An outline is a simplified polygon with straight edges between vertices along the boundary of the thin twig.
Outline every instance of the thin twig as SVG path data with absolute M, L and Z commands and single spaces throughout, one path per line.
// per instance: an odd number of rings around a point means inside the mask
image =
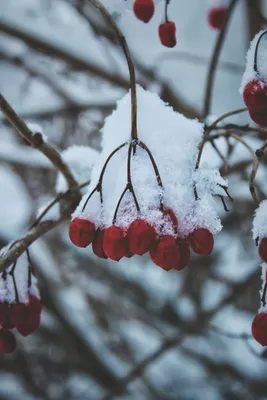
M 65 164 L 60 155 L 55 149 L 44 141 L 43 140 L 42 135 L 33 133 L 24 122 L 13 109 L 0 92 L 0 109 L 6 117 L 10 123 L 20 135 L 34 147 L 40 151 L 49 159 L 56 169 L 62 173 L 66 180 L 69 188 L 76 187 L 79 185 L 74 178 L 68 166 Z

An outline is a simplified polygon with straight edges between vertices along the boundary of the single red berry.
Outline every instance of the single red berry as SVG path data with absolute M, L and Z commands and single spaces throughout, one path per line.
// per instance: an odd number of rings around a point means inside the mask
M 97 229 L 92 245 L 92 247 L 94 254 L 98 257 L 103 259 L 107 259 L 107 257 L 103 249 L 103 242 L 105 231 L 105 229 Z
M 167 217 L 169 221 L 172 225 L 175 232 L 176 234 L 178 230 L 178 220 L 175 214 L 172 209 L 168 208 L 166 209 L 165 209 L 163 213 L 165 217 Z
M 115 261 L 119 261 L 120 259 L 129 255 L 129 250 L 127 237 L 125 235 L 123 229 L 117 226 L 111 226 L 105 230 L 104 238 L 103 243 L 103 250 L 107 257 Z
M 92 222 L 88 220 L 79 218 L 74 218 L 71 222 L 69 228 L 69 236 L 72 243 L 78 247 L 86 247 L 91 244 L 94 238 L 95 234 L 95 224 Z
M 153 0 L 135 0 L 133 7 L 133 8 L 135 15 L 137 18 L 145 23 L 148 23 L 153 16 L 154 15 L 155 7 Z
M 261 126 L 267 126 L 267 109 L 262 109 L 257 111 L 253 111 L 249 109 L 249 114 L 251 119 L 257 124 Z
M 154 228 L 146 221 L 141 219 L 137 219 L 131 223 L 128 229 L 127 234 L 129 245 L 130 252 L 137 255 L 142 255 L 146 253 L 155 246 L 156 242 L 156 234 Z
M 214 245 L 214 239 L 212 233 L 208 230 L 204 228 L 199 228 L 194 231 L 188 236 L 188 241 L 194 252 L 201 255 L 208 255 L 212 252 Z
M 171 48 L 175 47 L 177 42 L 176 39 L 176 27 L 175 22 L 171 21 L 168 21 L 168 22 L 160 24 L 158 31 L 159 33 L 159 37 L 162 44 L 164 46 Z
M 252 334 L 255 340 L 263 346 L 267 346 L 267 314 L 262 312 L 258 314 L 257 314 L 254 319 L 252 323 L 252 327 L 251 328 Z
M 154 263 L 162 268 L 167 271 L 171 270 L 176 268 L 180 261 L 180 256 L 179 247 L 174 237 L 169 235 L 159 237 L 155 250 L 151 250 L 150 253 L 151 258 Z
M 2 328 L 7 329 L 13 329 L 14 327 L 14 326 L 11 320 L 11 306 L 7 303 L 0 303 L 0 324 Z
M 175 269 L 180 270 L 184 269 L 189 263 L 190 259 L 190 249 L 189 245 L 187 241 L 183 239 L 177 239 L 177 243 L 179 247 L 180 257 L 179 263 L 177 265 Z
M 264 109 L 266 113 L 267 105 L 267 81 L 266 81 L 259 79 L 255 79 L 249 82 L 248 82 L 244 89 L 243 94 L 243 96 L 244 102 L 251 112 L 263 111 L 263 109 Z
M 12 308 L 11 318 L 14 325 L 20 334 L 24 336 L 27 336 L 36 331 L 37 328 L 39 328 L 40 324 L 41 304 L 38 298 L 34 296 L 29 296 L 29 304 L 18 303 L 13 305 Z
M 227 13 L 227 9 L 223 7 L 216 7 L 211 9 L 208 15 L 208 20 L 209 24 L 213 29 L 220 30 L 222 29 L 226 21 Z
M 267 263 L 267 238 L 263 238 L 263 240 L 262 238 L 259 244 L 258 251 L 258 252 L 261 259 L 266 263 Z
M 1 330 L 0 331 L 0 352 L 5 353 L 11 353 L 15 350 L 16 346 L 16 340 L 14 336 L 10 331 L 3 329 Z

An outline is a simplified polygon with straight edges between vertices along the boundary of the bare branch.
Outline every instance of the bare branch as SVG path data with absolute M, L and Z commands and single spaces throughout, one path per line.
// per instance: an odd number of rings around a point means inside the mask
M 60 155 L 52 146 L 43 141 L 41 134 L 34 134 L 20 118 L 6 100 L 0 92 L 0 109 L 17 132 L 34 147 L 40 151 L 50 160 L 54 167 L 62 173 L 66 180 L 69 188 L 77 187 L 78 185 L 71 172 L 68 166 L 65 164 Z

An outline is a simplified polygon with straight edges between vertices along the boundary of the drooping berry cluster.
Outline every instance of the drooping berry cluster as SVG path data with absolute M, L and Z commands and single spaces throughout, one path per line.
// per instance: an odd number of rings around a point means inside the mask
M 145 141 L 139 139 L 129 139 L 129 106 L 130 94 L 126 95 L 118 104 L 117 110 L 107 119 L 104 127 L 103 152 L 93 170 L 91 183 L 88 193 L 82 200 L 74 214 L 69 229 L 70 240 L 78 247 L 86 247 L 92 244 L 93 251 L 97 257 L 118 261 L 125 257 L 148 254 L 154 263 L 167 271 L 172 269 L 181 270 L 190 262 L 190 247 L 196 254 L 207 255 L 211 253 L 214 243 L 213 235 L 219 231 L 221 227 L 219 219 L 214 210 L 213 196 L 224 196 L 227 183 L 222 179 L 218 171 L 204 165 L 195 171 L 195 162 L 203 127 L 199 122 L 190 120 L 175 112 L 161 101 L 157 95 L 145 91 L 137 86 L 138 122 L 138 129 Z M 169 128 L 160 136 L 160 126 Z
M 265 65 L 265 59 L 267 51 L 266 43 L 267 31 L 263 31 L 256 35 L 256 36 L 252 42 L 247 57 L 247 64 L 243 79 L 241 86 L 241 93 L 242 93 L 244 102 L 248 108 L 251 119 L 257 124 L 263 126 L 267 126 L 267 73 Z M 260 67 L 264 62 L 264 67 L 260 69 Z
M 168 16 L 167 10 L 171 0 L 165 0 L 165 21 L 159 25 L 158 31 L 160 40 L 163 46 L 171 48 L 175 47 L 177 42 L 176 39 L 176 25 L 174 21 L 169 21 Z M 145 23 L 149 22 L 153 16 L 155 11 L 155 5 L 153 0 L 135 0 L 133 7 L 134 13 L 137 18 Z
M 12 266 L 2 272 L 0 276 L 0 352 L 7 353 L 13 352 L 16 346 L 16 341 L 14 336 L 12 330 L 16 329 L 22 336 L 27 336 L 33 333 L 39 326 L 42 306 L 41 304 L 36 280 L 28 249 Z M 4 253 L 7 249 L 3 249 Z

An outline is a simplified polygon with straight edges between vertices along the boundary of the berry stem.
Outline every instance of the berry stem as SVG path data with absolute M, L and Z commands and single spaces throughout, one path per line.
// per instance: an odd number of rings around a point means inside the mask
M 267 285 L 265 282 L 263 292 L 260 300 L 263 306 L 265 307 L 266 303 L 266 297 Z
M 87 198 L 85 203 L 82 209 L 82 213 L 83 212 L 85 208 L 93 194 L 97 191 L 100 193 L 100 197 L 101 205 L 103 202 L 103 195 L 102 186 L 104 174 L 111 158 L 122 148 L 129 142 L 126 142 L 119 146 L 110 154 L 105 163 L 100 174 L 99 180 L 96 186 L 92 191 Z
M 170 0 L 165 0 L 165 21 L 167 24 L 169 20 L 168 19 L 168 7 L 170 3 Z
M 265 30 L 260 36 L 258 40 L 255 48 L 254 61 L 254 70 L 256 73 L 258 77 L 260 74 L 258 68 L 258 52 L 260 43 L 262 38 L 267 34 L 267 30 Z
M 100 10 L 101 13 L 104 18 L 112 27 L 118 39 L 118 41 L 124 53 L 127 63 L 130 77 L 131 97 L 131 117 L 132 119 L 131 136 L 132 139 L 138 139 L 137 126 L 137 104 L 136 85 L 136 81 L 135 70 L 132 58 L 126 39 L 108 11 L 102 4 L 99 0 L 88 0 L 93 6 Z
M 140 141 L 136 144 L 146 151 L 149 157 L 153 167 L 156 177 L 158 185 L 159 185 L 163 192 L 164 189 L 162 181 L 157 165 L 153 156 L 151 152 L 147 146 L 146 145 L 146 144 L 141 141 Z M 163 198 L 161 194 L 160 199 L 160 209 L 163 213 L 164 206 L 163 208 Z
M 136 141 L 134 141 L 130 143 L 128 151 L 127 168 L 127 184 L 124 190 L 121 195 L 116 207 L 113 219 L 113 225 L 116 223 L 117 215 L 120 205 L 124 197 L 128 190 L 131 192 L 132 196 L 133 196 L 137 211 L 140 212 L 140 207 L 136 197 L 132 183 L 131 174 L 131 164 L 132 150 L 135 150 L 136 145 Z
M 18 304 L 19 302 L 19 298 L 16 282 L 14 275 L 14 273 L 16 266 L 17 262 L 16 260 L 12 267 L 11 272 L 10 270 L 9 274 L 12 278 L 14 287 L 15 295 L 15 299 Z

